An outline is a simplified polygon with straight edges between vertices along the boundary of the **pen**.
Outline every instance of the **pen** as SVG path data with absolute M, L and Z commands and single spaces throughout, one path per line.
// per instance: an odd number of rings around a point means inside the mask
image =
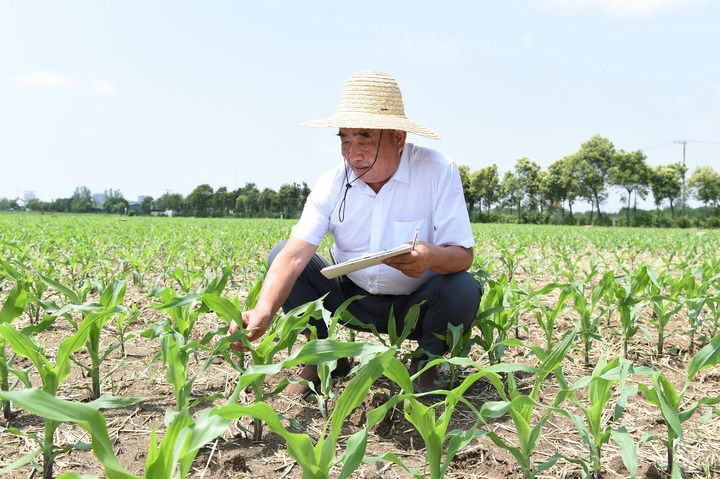
M 419 233 L 420 230 L 416 228 L 414 234 L 414 238 L 412 244 L 412 251 L 414 251 L 417 241 Z

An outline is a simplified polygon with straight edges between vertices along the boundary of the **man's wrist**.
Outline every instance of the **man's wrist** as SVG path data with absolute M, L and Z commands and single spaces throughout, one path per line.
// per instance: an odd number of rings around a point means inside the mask
M 266 305 L 258 303 L 254 309 L 257 316 L 263 326 L 268 326 L 274 316 L 274 312 L 271 312 L 270 309 Z

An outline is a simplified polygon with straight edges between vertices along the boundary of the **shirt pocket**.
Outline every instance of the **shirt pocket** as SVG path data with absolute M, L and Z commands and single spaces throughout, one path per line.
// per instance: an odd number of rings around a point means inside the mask
M 408 221 L 397 221 L 393 222 L 393 235 L 394 247 L 404 243 L 408 243 L 413 241 L 415 229 L 419 230 L 418 240 L 427 241 L 426 237 L 426 233 L 423 229 L 426 221 L 425 219 L 418 219 L 420 220 Z

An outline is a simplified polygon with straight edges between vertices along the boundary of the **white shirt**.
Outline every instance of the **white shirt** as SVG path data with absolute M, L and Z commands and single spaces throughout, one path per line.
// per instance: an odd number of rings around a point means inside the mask
M 356 175 L 347 167 L 348 180 L 353 183 L 346 196 L 344 221 L 340 222 L 338 212 L 346 184 L 344 162 L 321 175 L 308 197 L 299 222 L 293 227 L 291 235 L 318 246 L 327 232 L 333 236 L 336 261 L 340 262 L 369 253 L 391 248 L 412 241 L 416 227 L 420 230 L 418 239 L 435 245 L 472 247 L 474 242 L 457 165 L 446 156 L 434 150 L 405 143 L 398 168 L 377 194 L 362 179 L 352 182 Z M 353 282 L 371 294 L 410 294 L 436 273 L 426 271 L 421 278 L 412 278 L 393 268 L 382 264 L 347 274 Z

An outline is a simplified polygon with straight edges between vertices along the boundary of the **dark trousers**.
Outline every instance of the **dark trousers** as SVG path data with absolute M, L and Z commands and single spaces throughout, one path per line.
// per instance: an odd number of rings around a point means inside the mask
M 408 337 L 418 342 L 418 347 L 423 349 L 429 356 L 440 356 L 448 350 L 445 341 L 436 335 L 444 336 L 447 332 L 448 325 L 462 325 L 465 331 L 470 328 L 475 318 L 482 295 L 482 289 L 478 281 L 470 274 L 465 271 L 446 275 L 436 275 L 414 292 L 407 295 L 373 295 L 364 290 L 345 277 L 327 279 L 319 271 L 332 263 L 316 252 L 296 282 L 287 300 L 283 305 L 283 310 L 287 311 L 325 295 L 324 307 L 334 313 L 344 301 L 355 295 L 365 295 L 361 299 L 353 301 L 347 310 L 362 323 L 374 325 L 379 332 L 386 333 L 391 307 L 395 318 L 398 334 L 403 330 L 403 321 L 410 307 L 423 301 L 415 330 Z M 311 320 L 310 324 L 316 327 L 319 338 L 326 338 L 328 333 L 326 324 L 321 320 Z M 281 240 L 273 249 L 268 258 L 269 266 L 286 242 Z

